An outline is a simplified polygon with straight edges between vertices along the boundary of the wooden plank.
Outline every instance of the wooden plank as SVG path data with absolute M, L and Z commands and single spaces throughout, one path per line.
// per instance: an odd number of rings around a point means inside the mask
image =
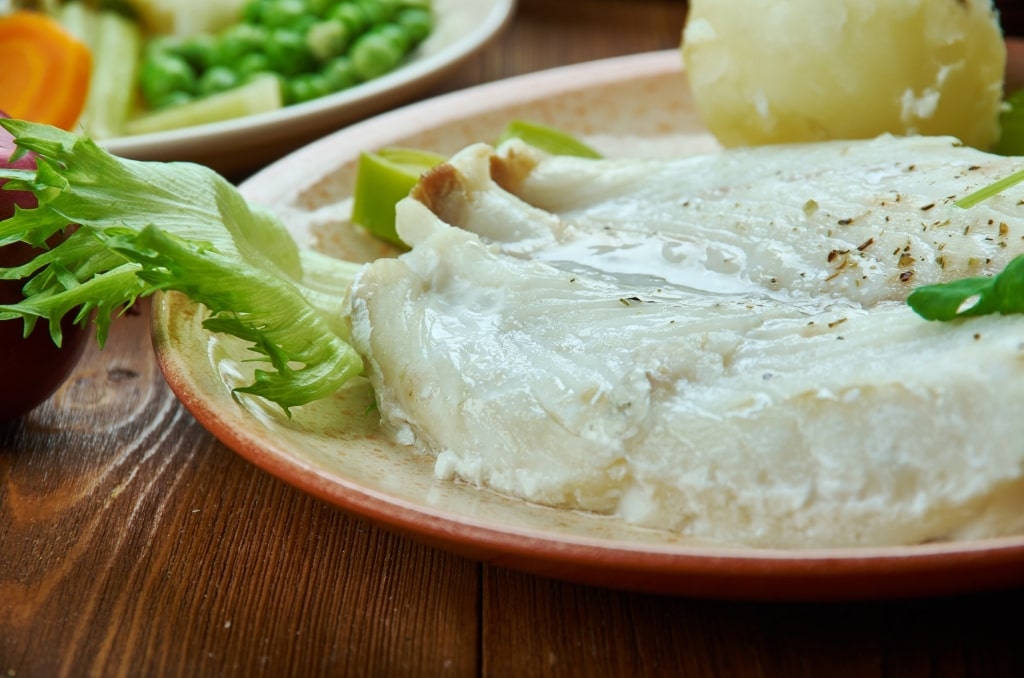
M 53 403 L 0 430 L 0 676 L 138 675 L 140 668 L 159 675 L 243 675 L 434 674 L 444 669 L 471 673 L 477 665 L 478 566 L 376 529 L 284 484 L 241 459 L 210 436 L 174 399 L 157 369 L 148 337 L 149 313 L 117 321 L 105 352 L 92 348 Z

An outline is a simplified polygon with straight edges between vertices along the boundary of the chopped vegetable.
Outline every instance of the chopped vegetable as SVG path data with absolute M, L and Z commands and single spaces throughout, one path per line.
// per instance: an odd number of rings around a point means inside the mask
M 398 245 L 403 245 L 395 230 L 395 204 L 408 195 L 423 173 L 445 160 L 444 156 L 424 150 L 396 147 L 360 154 L 353 194 L 352 221 L 362 226 L 376 236 Z M 561 130 L 526 120 L 513 120 L 507 124 L 498 139 L 498 144 L 516 137 L 538 149 L 554 155 L 565 155 L 590 158 L 601 158 L 600 154 L 577 138 Z
M 280 221 L 266 211 L 249 204 L 231 184 L 211 170 L 195 164 L 142 162 L 113 157 L 92 141 L 51 127 L 17 120 L 0 120 L 0 124 L 14 135 L 20 150 L 36 153 L 37 170 L 0 169 L 0 176 L 12 190 L 32 191 L 39 207 L 20 210 L 0 224 L 0 246 L 20 241 L 37 246 L 72 223 L 80 225 L 67 240 L 22 266 L 0 269 L 0 279 L 27 279 L 24 302 L 0 306 L 0 321 L 21 318 L 29 330 L 38 319 L 45 319 L 58 342 L 61 336 L 60 318 L 76 308 L 79 323 L 94 314 L 99 344 L 105 340 L 112 317 L 139 298 L 160 290 L 179 290 L 210 310 L 205 327 L 241 338 L 270 369 L 256 370 L 253 383 L 236 391 L 261 396 L 287 409 L 330 395 L 362 369 L 362 360 L 348 343 L 340 301 L 358 265 L 301 252 Z M 315 265 L 317 285 L 314 289 L 303 284 L 304 266 Z M 329 293 L 324 278 L 334 279 L 336 294 Z
M 373 153 L 364 153 L 360 155 L 353 195 L 352 221 L 364 227 L 376 236 L 396 244 L 402 244 L 396 232 L 395 219 L 395 205 L 409 193 L 423 173 L 445 160 L 444 156 L 416 149 L 400 148 L 386 148 Z
M 96 138 L 112 138 L 122 134 L 124 125 L 134 107 L 134 94 L 138 76 L 138 68 L 141 55 L 142 35 L 137 24 L 119 13 L 108 10 L 98 11 L 87 6 L 80 0 L 63 5 L 60 11 L 60 22 L 88 46 L 93 56 L 92 75 L 84 111 L 79 122 L 87 134 Z
M 85 105 L 91 78 L 92 57 L 86 45 L 61 26 L 58 21 L 42 13 L 27 11 L 16 11 L 0 18 L 0 63 L 4 64 L 0 72 L 0 109 L 12 116 L 57 126 L 63 129 L 71 129 L 79 119 Z
M 284 104 L 300 103 L 351 87 L 359 82 L 378 77 L 399 66 L 404 58 L 429 35 L 434 25 L 429 3 L 388 0 L 249 0 L 242 12 L 242 21 L 214 35 L 200 34 L 184 39 L 155 40 L 145 56 L 140 83 L 147 105 L 154 110 L 186 100 L 232 89 L 254 77 L 271 73 L 282 79 Z
M 508 124 L 499 139 L 500 143 L 511 138 L 517 138 L 536 148 L 555 155 L 564 155 L 591 158 L 600 158 L 601 154 L 578 139 L 560 130 L 534 122 L 523 120 L 514 120 Z
M 983 201 L 1000 193 L 1024 180 L 1024 170 L 1020 170 L 981 188 L 956 201 L 954 205 L 961 208 L 969 208 Z
M 279 81 L 270 74 L 251 81 L 243 86 L 200 99 L 192 100 L 185 100 L 180 104 L 132 118 L 124 124 L 124 132 L 129 135 L 159 132 L 194 125 L 215 122 L 279 109 L 283 104 Z
M 992 152 L 1002 155 L 1024 155 L 1024 90 L 1019 90 L 1006 97 L 999 119 L 1000 136 Z M 1024 180 L 1024 170 L 1014 173 L 985 186 L 958 200 L 953 204 L 962 208 L 969 208 L 1008 189 Z

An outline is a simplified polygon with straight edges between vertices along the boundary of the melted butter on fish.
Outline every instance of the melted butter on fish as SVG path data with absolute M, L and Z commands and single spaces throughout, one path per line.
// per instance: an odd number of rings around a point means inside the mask
M 1024 422 L 1015 411 L 1024 391 L 1024 320 L 992 316 L 959 323 L 926 323 L 902 302 L 914 285 L 994 272 L 1024 249 L 1016 199 L 1003 195 L 969 211 L 953 207 L 951 201 L 1017 168 L 1016 161 L 957 147 L 950 139 L 885 139 L 745 150 L 666 160 L 587 160 L 545 157 L 520 144 L 469 147 L 428 177 L 399 208 L 399 230 L 412 252 L 368 265 L 351 289 L 353 343 L 366 357 L 384 423 L 402 440 L 437 456 L 436 472 L 547 505 L 616 515 L 630 522 L 705 539 L 760 546 L 803 547 L 899 544 L 1015 533 L 1024 529 Z

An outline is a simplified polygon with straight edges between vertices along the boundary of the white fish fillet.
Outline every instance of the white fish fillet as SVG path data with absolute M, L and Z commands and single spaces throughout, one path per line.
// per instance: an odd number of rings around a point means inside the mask
M 350 295 L 354 343 L 366 359 L 384 423 L 399 439 L 436 456 L 437 476 L 460 479 L 538 503 L 619 516 L 626 521 L 704 540 L 767 547 L 818 547 L 904 544 L 1020 533 L 1024 523 L 1024 317 L 996 316 L 951 323 L 926 323 L 902 302 L 915 285 L 995 272 L 1024 250 L 1024 223 L 1017 197 L 1008 193 L 965 211 L 951 201 L 1019 168 L 1021 162 L 960 147 L 950 138 L 882 138 L 877 140 L 741 150 L 668 160 L 548 158 L 520 144 L 469 147 L 428 177 L 399 208 L 399 230 L 413 251 L 365 267 Z

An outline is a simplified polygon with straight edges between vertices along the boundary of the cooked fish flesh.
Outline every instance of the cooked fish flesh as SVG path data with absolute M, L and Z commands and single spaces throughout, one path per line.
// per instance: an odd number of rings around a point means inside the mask
M 1021 167 L 1023 161 L 988 155 L 944 138 L 884 138 L 873 140 L 740 149 L 682 158 L 589 160 L 546 156 L 520 143 L 469 147 L 427 176 L 399 208 L 399 231 L 412 251 L 365 267 L 349 292 L 353 342 L 365 357 L 384 425 L 401 441 L 436 457 L 435 473 L 549 506 L 595 512 L 684 537 L 758 547 L 803 548 L 906 544 L 1020 533 L 1024 523 L 1024 318 L 998 315 L 947 323 L 926 322 L 904 303 L 916 285 L 996 272 L 1024 248 L 1024 224 L 1017 196 L 1006 193 L 965 211 L 952 201 Z

